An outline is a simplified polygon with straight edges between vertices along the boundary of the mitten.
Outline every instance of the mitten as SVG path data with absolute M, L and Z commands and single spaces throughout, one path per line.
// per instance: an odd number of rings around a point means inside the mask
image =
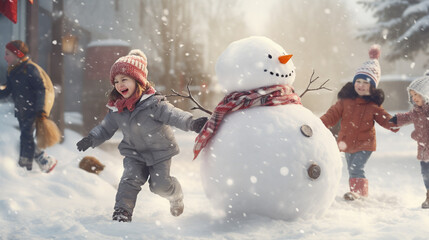
M 93 143 L 92 138 L 91 136 L 86 136 L 88 137 L 85 137 L 76 144 L 77 146 L 78 151 L 85 151 L 90 147 L 91 147 Z
M 195 131 L 197 133 L 199 133 L 204 126 L 205 124 L 208 120 L 208 118 L 206 117 L 202 117 L 194 120 L 193 119 L 190 125 L 190 130 Z
M 37 112 L 36 115 L 38 119 L 46 119 L 47 117 L 47 115 L 45 111 L 44 110 L 40 110 L 42 111 Z
M 397 116 L 395 115 L 388 121 L 393 123 L 396 124 L 397 124 Z

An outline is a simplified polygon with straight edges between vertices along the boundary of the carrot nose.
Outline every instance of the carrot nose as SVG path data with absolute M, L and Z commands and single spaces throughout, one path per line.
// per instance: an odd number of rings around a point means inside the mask
M 280 63 L 285 64 L 291 59 L 293 55 L 285 55 L 281 56 L 278 58 L 280 62 Z

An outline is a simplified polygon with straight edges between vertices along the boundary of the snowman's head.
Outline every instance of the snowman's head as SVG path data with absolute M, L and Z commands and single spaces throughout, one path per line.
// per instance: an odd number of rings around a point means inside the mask
M 292 55 L 290 55 L 279 45 L 267 37 L 255 36 L 236 41 L 231 43 L 221 55 L 218 59 L 216 65 L 216 73 L 219 82 L 227 93 L 238 91 L 243 91 L 274 85 L 292 85 L 295 79 L 295 67 L 291 59 Z

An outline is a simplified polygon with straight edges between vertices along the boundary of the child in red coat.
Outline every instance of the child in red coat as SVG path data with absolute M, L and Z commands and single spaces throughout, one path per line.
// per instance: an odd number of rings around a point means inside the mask
M 378 60 L 380 53 L 378 46 L 374 46 L 369 50 L 370 60 L 365 62 L 357 71 L 352 82 L 347 83 L 338 94 L 338 101 L 332 106 L 328 110 L 321 118 L 322 122 L 329 128 L 334 126 L 341 120 L 341 128 L 339 132 L 337 140 L 340 151 L 345 152 L 346 161 L 348 166 L 350 191 L 343 196 L 347 200 L 353 200 L 360 197 L 368 197 L 368 181 L 365 175 L 364 167 L 370 156 L 376 149 L 376 137 L 374 124 L 376 122 L 384 128 L 394 131 L 395 124 L 388 121 L 392 118 L 384 109 L 381 105 L 384 100 L 384 92 L 380 89 L 376 88 L 380 78 L 380 68 Z

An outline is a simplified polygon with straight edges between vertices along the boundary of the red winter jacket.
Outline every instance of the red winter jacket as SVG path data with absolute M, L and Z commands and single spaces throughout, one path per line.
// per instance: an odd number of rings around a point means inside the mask
M 398 126 L 402 126 L 407 124 L 414 123 L 415 130 L 411 133 L 411 138 L 417 141 L 418 148 L 418 152 L 417 159 L 422 160 L 429 160 L 429 105 L 427 104 L 421 107 L 416 106 L 410 111 L 406 113 L 397 113 L 397 120 Z
M 328 110 L 321 118 L 322 122 L 329 128 L 335 126 L 341 119 L 341 128 L 339 132 L 337 141 L 340 151 L 350 153 L 354 153 L 360 151 L 376 151 L 376 136 L 374 124 L 375 120 L 380 125 L 385 128 L 395 132 L 397 131 L 395 124 L 389 122 L 391 115 L 386 112 L 383 107 L 359 97 L 354 99 L 350 98 L 340 99 L 332 106 Z

